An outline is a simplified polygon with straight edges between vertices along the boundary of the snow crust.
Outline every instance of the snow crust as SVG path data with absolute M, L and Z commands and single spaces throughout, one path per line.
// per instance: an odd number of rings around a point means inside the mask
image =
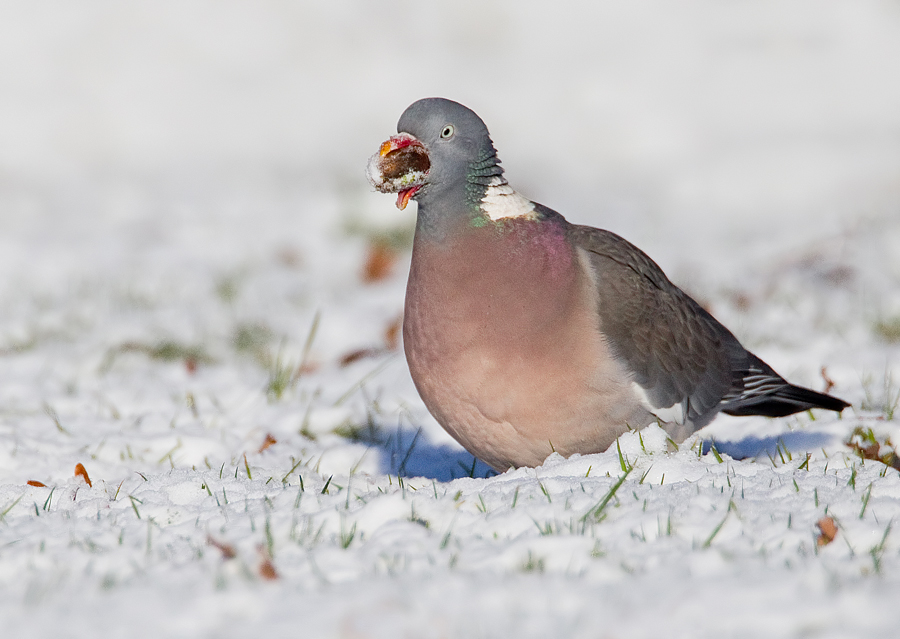
M 130 4 L 98 1 L 3 5 L 0 12 L 0 235 L 0 615 L 3 637 L 803 637 L 896 637 L 896 601 L 900 593 L 900 473 L 875 460 L 862 460 L 843 444 L 857 426 L 900 443 L 896 406 L 900 384 L 900 313 L 900 13 L 897 3 L 861 0 L 724 3 L 710 1 L 588 2 L 554 9 L 537 2 L 272 2 L 257 4 L 187 0 Z M 763 359 L 792 381 L 831 392 L 853 403 L 841 420 L 825 412 L 779 419 L 721 417 L 672 453 L 658 427 L 624 435 L 613 449 L 495 476 L 452 441 L 426 413 L 390 333 L 402 309 L 413 207 L 401 212 L 365 183 L 366 157 L 389 135 L 409 102 L 438 94 L 472 106 L 488 124 L 512 187 L 577 222 L 610 228 L 641 247 Z M 834 542 L 819 546 L 817 522 L 828 515 L 839 527 Z M 371 265 L 374 247 L 388 246 L 381 272 Z M 93 485 L 74 473 L 80 462 Z

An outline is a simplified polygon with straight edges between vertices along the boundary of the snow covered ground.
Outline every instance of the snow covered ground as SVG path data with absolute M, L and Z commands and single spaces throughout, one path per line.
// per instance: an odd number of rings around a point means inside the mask
M 895 637 L 900 586 L 900 475 L 844 445 L 856 428 L 881 443 L 900 439 L 900 3 L 885 0 L 584 2 L 553 9 L 539 2 L 93 2 L 0 3 L 0 616 L 3 637 L 849 637 Z M 668 454 L 658 428 L 624 436 L 612 450 L 494 476 L 443 433 L 419 402 L 396 342 L 414 205 L 402 214 L 365 184 L 364 165 L 410 101 L 439 94 L 470 105 L 486 119 L 514 187 L 577 221 L 616 230 L 643 248 L 764 359 L 793 381 L 832 392 L 854 404 L 841 419 L 822 413 L 779 419 L 721 417 L 692 441 Z M 830 544 L 816 525 L 838 527 Z

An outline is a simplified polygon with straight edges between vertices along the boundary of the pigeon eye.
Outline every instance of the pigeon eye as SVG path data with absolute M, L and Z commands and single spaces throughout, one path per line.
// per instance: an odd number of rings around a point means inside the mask
M 452 137 L 455 131 L 454 125 L 446 125 L 439 136 L 443 139 L 448 139 Z

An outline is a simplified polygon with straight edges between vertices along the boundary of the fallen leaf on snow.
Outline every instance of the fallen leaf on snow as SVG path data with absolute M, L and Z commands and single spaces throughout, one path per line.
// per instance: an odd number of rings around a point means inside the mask
M 223 559 L 228 560 L 232 559 L 237 556 L 234 547 L 229 544 L 215 540 L 212 536 L 207 536 L 207 544 L 216 548 L 222 553 Z
M 827 368 L 822 365 L 820 373 L 825 383 L 825 387 L 823 390 L 824 393 L 829 393 L 833 390 L 835 386 L 835 382 L 830 378 L 827 372 Z
M 399 344 L 399 337 L 402 326 L 403 315 L 400 315 L 387 326 L 384 335 L 385 344 L 388 350 L 395 350 Z
M 365 283 L 373 283 L 387 278 L 391 273 L 397 258 L 396 252 L 388 246 L 381 243 L 373 243 L 369 245 L 366 260 L 363 269 L 362 278 Z
M 340 358 L 339 363 L 340 367 L 345 367 L 359 360 L 370 357 L 374 357 L 383 353 L 382 349 L 374 348 L 366 348 L 364 349 L 357 349 L 346 354 Z
M 260 448 L 259 447 L 258 453 L 261 453 L 271 446 L 277 443 L 277 441 L 272 435 L 267 433 L 264 441 Z
M 45 487 L 47 486 L 43 483 L 39 481 L 33 480 L 28 480 L 26 483 L 31 486 L 38 487 Z
M 270 560 L 266 558 L 261 564 L 259 570 L 261 577 L 267 580 L 277 580 L 279 576 L 273 565 Z
M 75 468 L 74 474 L 76 477 L 80 476 L 85 482 L 90 487 L 92 487 L 92 483 L 86 470 L 84 466 L 80 463 L 78 463 Z
M 259 550 L 262 560 L 259 569 L 259 573 L 262 578 L 266 580 L 277 580 L 279 576 L 273 564 L 269 555 L 264 546 L 259 546 Z
M 838 530 L 834 520 L 832 517 L 827 516 L 820 519 L 816 524 L 820 532 L 820 534 L 817 539 L 817 546 L 823 546 L 829 544 L 835 539 Z
M 884 437 L 882 442 L 872 429 L 859 426 L 854 429 L 850 436 L 844 443 L 862 458 L 880 462 L 895 469 L 900 470 L 900 460 L 889 437 Z

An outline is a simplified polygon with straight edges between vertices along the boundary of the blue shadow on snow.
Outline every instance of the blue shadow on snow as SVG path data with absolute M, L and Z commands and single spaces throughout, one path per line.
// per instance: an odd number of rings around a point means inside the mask
M 463 477 L 487 478 L 498 474 L 483 462 L 457 446 L 448 444 L 433 444 L 421 430 L 397 428 L 391 432 L 379 431 L 366 441 L 379 455 L 379 471 L 387 474 L 404 477 L 422 477 L 443 482 Z M 735 441 L 704 440 L 702 444 L 704 454 L 708 453 L 714 444 L 717 451 L 738 460 L 758 457 L 764 454 L 775 458 L 778 454 L 778 448 L 782 447 L 796 454 L 825 447 L 833 440 L 833 435 L 827 433 L 805 432 L 789 432 L 769 437 L 748 437 Z
M 777 457 L 780 445 L 793 453 L 802 453 L 824 447 L 833 441 L 834 435 L 821 432 L 788 432 L 774 436 L 762 438 L 754 437 L 748 437 L 735 441 L 727 441 L 705 440 L 702 444 L 702 450 L 704 454 L 708 453 L 713 444 L 719 453 L 724 453 L 737 460 L 758 457 L 765 454 L 771 457 Z
M 415 430 L 398 428 L 392 432 L 383 433 L 369 441 L 373 451 L 378 451 L 380 469 L 382 473 L 406 477 L 423 477 L 443 482 L 463 477 L 483 478 L 496 475 L 495 471 L 463 449 L 449 444 L 435 444 L 429 441 L 422 429 Z

